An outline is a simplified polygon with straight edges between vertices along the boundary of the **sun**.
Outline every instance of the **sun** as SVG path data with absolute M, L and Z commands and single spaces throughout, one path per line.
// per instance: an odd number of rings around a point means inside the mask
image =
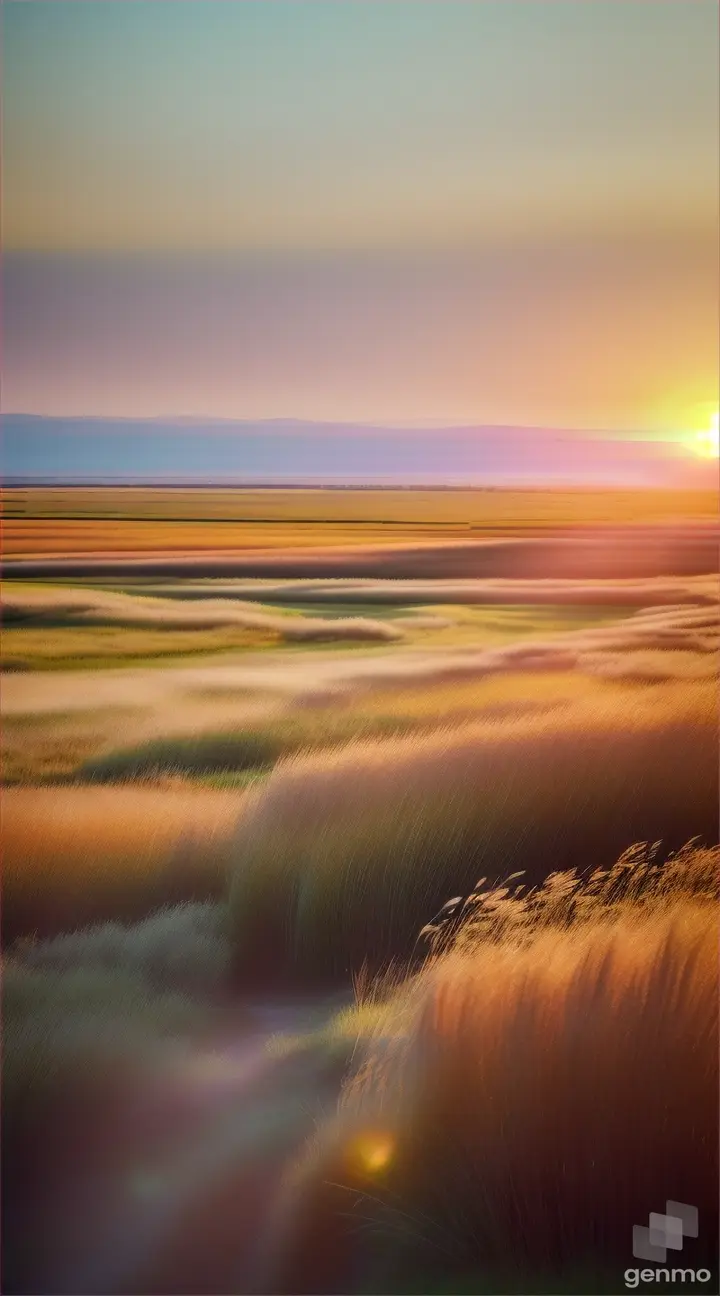
M 720 453 L 720 424 L 719 413 L 716 409 L 711 416 L 709 428 L 701 430 L 696 433 L 696 450 L 705 457 L 718 457 Z

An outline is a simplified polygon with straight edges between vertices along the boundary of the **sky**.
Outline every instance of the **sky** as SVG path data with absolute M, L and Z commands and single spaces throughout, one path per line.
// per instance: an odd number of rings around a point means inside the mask
M 245 0 L 7 0 L 2 4 L 4 411 L 66 417 L 327 421 L 412 426 L 487 424 L 675 437 L 704 427 L 718 396 L 719 59 L 716 0 Z

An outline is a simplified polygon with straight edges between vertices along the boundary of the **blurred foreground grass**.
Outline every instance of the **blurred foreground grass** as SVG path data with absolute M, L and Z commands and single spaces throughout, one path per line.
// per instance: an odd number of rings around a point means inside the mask
M 138 918 L 167 903 L 206 899 L 224 894 L 226 887 L 224 841 L 241 808 L 240 793 L 209 789 L 146 788 L 141 785 L 127 788 L 6 788 L 3 792 L 3 935 L 6 942 L 21 934 L 51 934 L 107 919 Z

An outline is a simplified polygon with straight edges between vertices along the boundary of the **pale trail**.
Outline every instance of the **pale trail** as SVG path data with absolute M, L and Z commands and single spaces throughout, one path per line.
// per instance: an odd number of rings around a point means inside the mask
M 336 1102 L 340 1075 L 321 1050 L 301 1048 L 283 1058 L 273 1056 L 267 1046 L 274 1033 L 311 1034 L 339 1009 L 341 1000 L 337 998 L 292 1004 L 258 1002 L 235 1010 L 236 1023 L 227 1020 L 219 1036 L 187 1050 L 160 1055 L 154 1075 L 126 1096 L 123 1115 L 124 1145 L 100 1173 L 84 1172 L 83 1151 L 76 1152 L 70 1176 L 63 1179 L 63 1192 L 44 1205 L 48 1214 L 40 1221 L 46 1244 L 31 1261 L 33 1289 L 72 1292 L 85 1296 L 99 1292 L 192 1291 L 249 1293 L 257 1290 L 258 1245 L 280 1189 L 283 1172 Z M 83 1218 L 83 1229 L 77 1229 L 78 1212 Z

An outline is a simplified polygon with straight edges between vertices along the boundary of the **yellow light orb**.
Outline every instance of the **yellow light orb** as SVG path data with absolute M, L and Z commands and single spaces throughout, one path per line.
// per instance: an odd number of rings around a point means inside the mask
M 392 1160 L 395 1150 L 395 1141 L 392 1135 L 386 1132 L 367 1131 L 356 1138 L 351 1147 L 351 1159 L 360 1170 L 367 1174 L 377 1174 L 385 1170 Z
M 716 409 L 711 417 L 710 427 L 697 432 L 695 444 L 698 452 L 705 457 L 718 457 L 720 453 L 720 426 L 719 413 Z

